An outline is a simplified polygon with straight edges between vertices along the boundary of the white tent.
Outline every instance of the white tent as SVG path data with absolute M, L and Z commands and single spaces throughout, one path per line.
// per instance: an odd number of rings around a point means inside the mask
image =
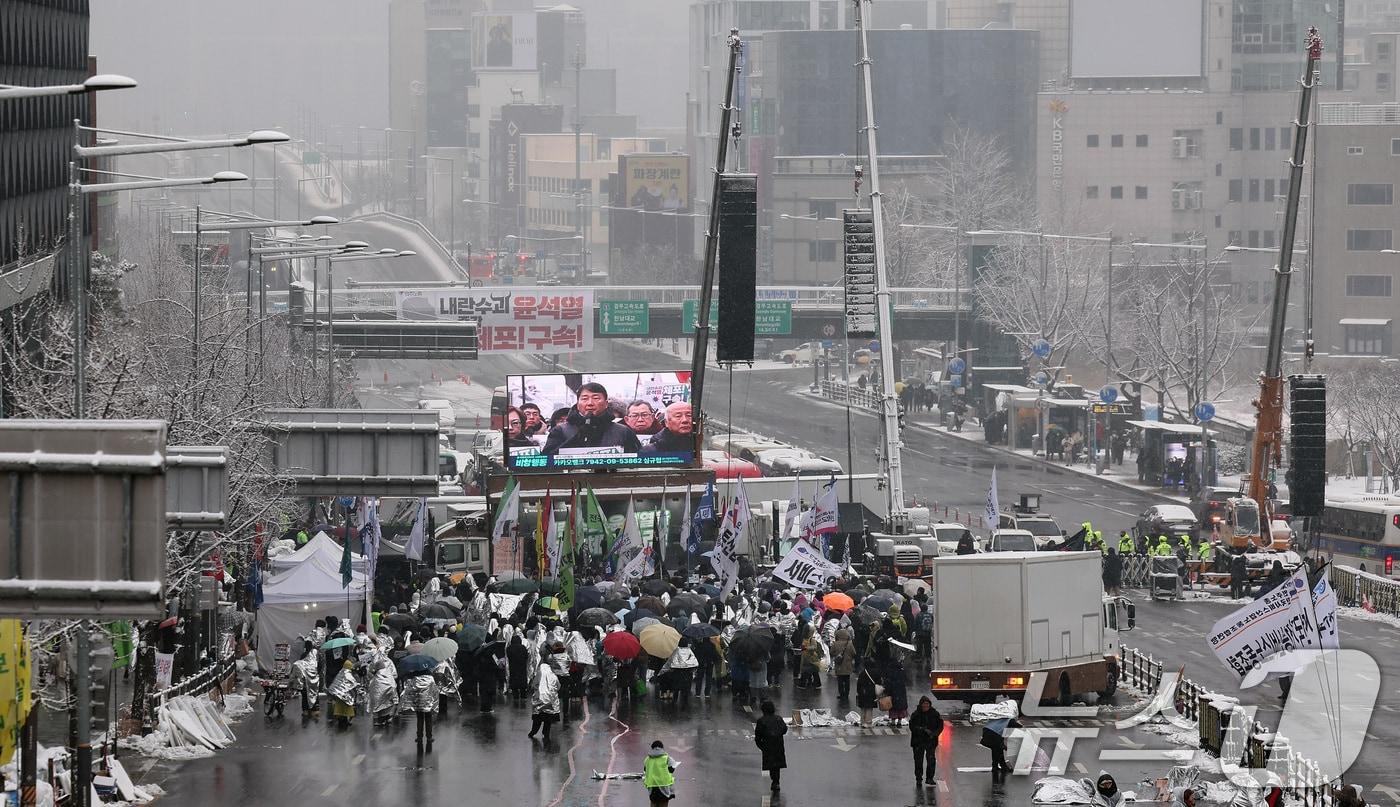
M 298 637 L 309 635 L 317 619 L 332 614 L 353 624 L 362 618 L 367 586 L 366 572 L 352 567 L 352 579 L 348 586 L 343 585 L 340 571 L 341 547 L 328 538 L 321 542 L 311 541 L 296 554 L 304 557 L 289 568 L 271 576 L 263 583 L 263 602 L 257 613 L 258 664 L 265 670 L 273 669 L 278 644 L 293 645 Z M 300 646 L 289 648 L 291 661 L 300 657 Z
M 272 557 L 269 562 L 272 574 L 276 575 L 300 564 L 311 557 L 323 554 L 329 551 L 334 553 L 338 570 L 342 546 L 324 532 L 318 532 L 306 545 L 293 552 Z M 368 569 L 366 556 L 352 553 L 352 570 L 363 573 Z

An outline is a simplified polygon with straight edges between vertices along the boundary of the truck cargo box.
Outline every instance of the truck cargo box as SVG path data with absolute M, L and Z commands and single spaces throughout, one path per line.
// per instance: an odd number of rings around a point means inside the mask
M 1093 552 L 1012 552 L 940 557 L 934 563 L 935 630 L 933 668 L 940 670 L 1000 668 L 1009 665 L 1029 670 L 1053 668 L 1102 659 L 1105 647 L 1102 609 L 1101 554 Z

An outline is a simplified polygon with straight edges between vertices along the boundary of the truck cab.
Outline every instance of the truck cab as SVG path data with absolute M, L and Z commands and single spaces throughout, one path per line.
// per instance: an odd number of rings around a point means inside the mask
M 933 573 L 933 561 L 939 557 L 939 542 L 935 536 L 923 534 L 896 535 L 881 533 L 871 533 L 875 548 L 876 573 L 905 578 L 930 579 Z

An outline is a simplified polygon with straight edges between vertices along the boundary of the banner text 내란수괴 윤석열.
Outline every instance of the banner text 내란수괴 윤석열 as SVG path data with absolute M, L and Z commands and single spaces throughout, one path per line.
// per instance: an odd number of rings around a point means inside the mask
M 474 320 L 479 322 L 478 345 L 480 353 L 510 353 L 553 354 L 591 351 L 593 343 L 593 289 L 536 288 L 532 287 L 502 288 L 480 289 L 411 289 L 396 292 L 396 312 L 400 320 Z

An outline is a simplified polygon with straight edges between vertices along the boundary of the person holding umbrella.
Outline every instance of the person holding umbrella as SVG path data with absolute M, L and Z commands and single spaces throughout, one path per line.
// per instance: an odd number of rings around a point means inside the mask
M 413 654 L 404 657 L 399 663 L 399 671 L 404 680 L 401 696 L 402 705 L 416 714 L 416 745 L 422 750 L 426 737 L 426 750 L 431 754 L 433 741 L 433 719 L 439 707 L 440 692 L 434 672 L 439 664 L 436 660 L 424 654 Z
M 756 722 L 754 740 L 762 756 L 762 770 L 769 772 L 771 784 L 770 789 L 776 793 L 780 788 L 781 770 L 786 767 L 784 735 L 789 731 L 785 721 L 777 716 L 775 706 L 772 701 L 765 699 L 761 705 L 761 715 Z

